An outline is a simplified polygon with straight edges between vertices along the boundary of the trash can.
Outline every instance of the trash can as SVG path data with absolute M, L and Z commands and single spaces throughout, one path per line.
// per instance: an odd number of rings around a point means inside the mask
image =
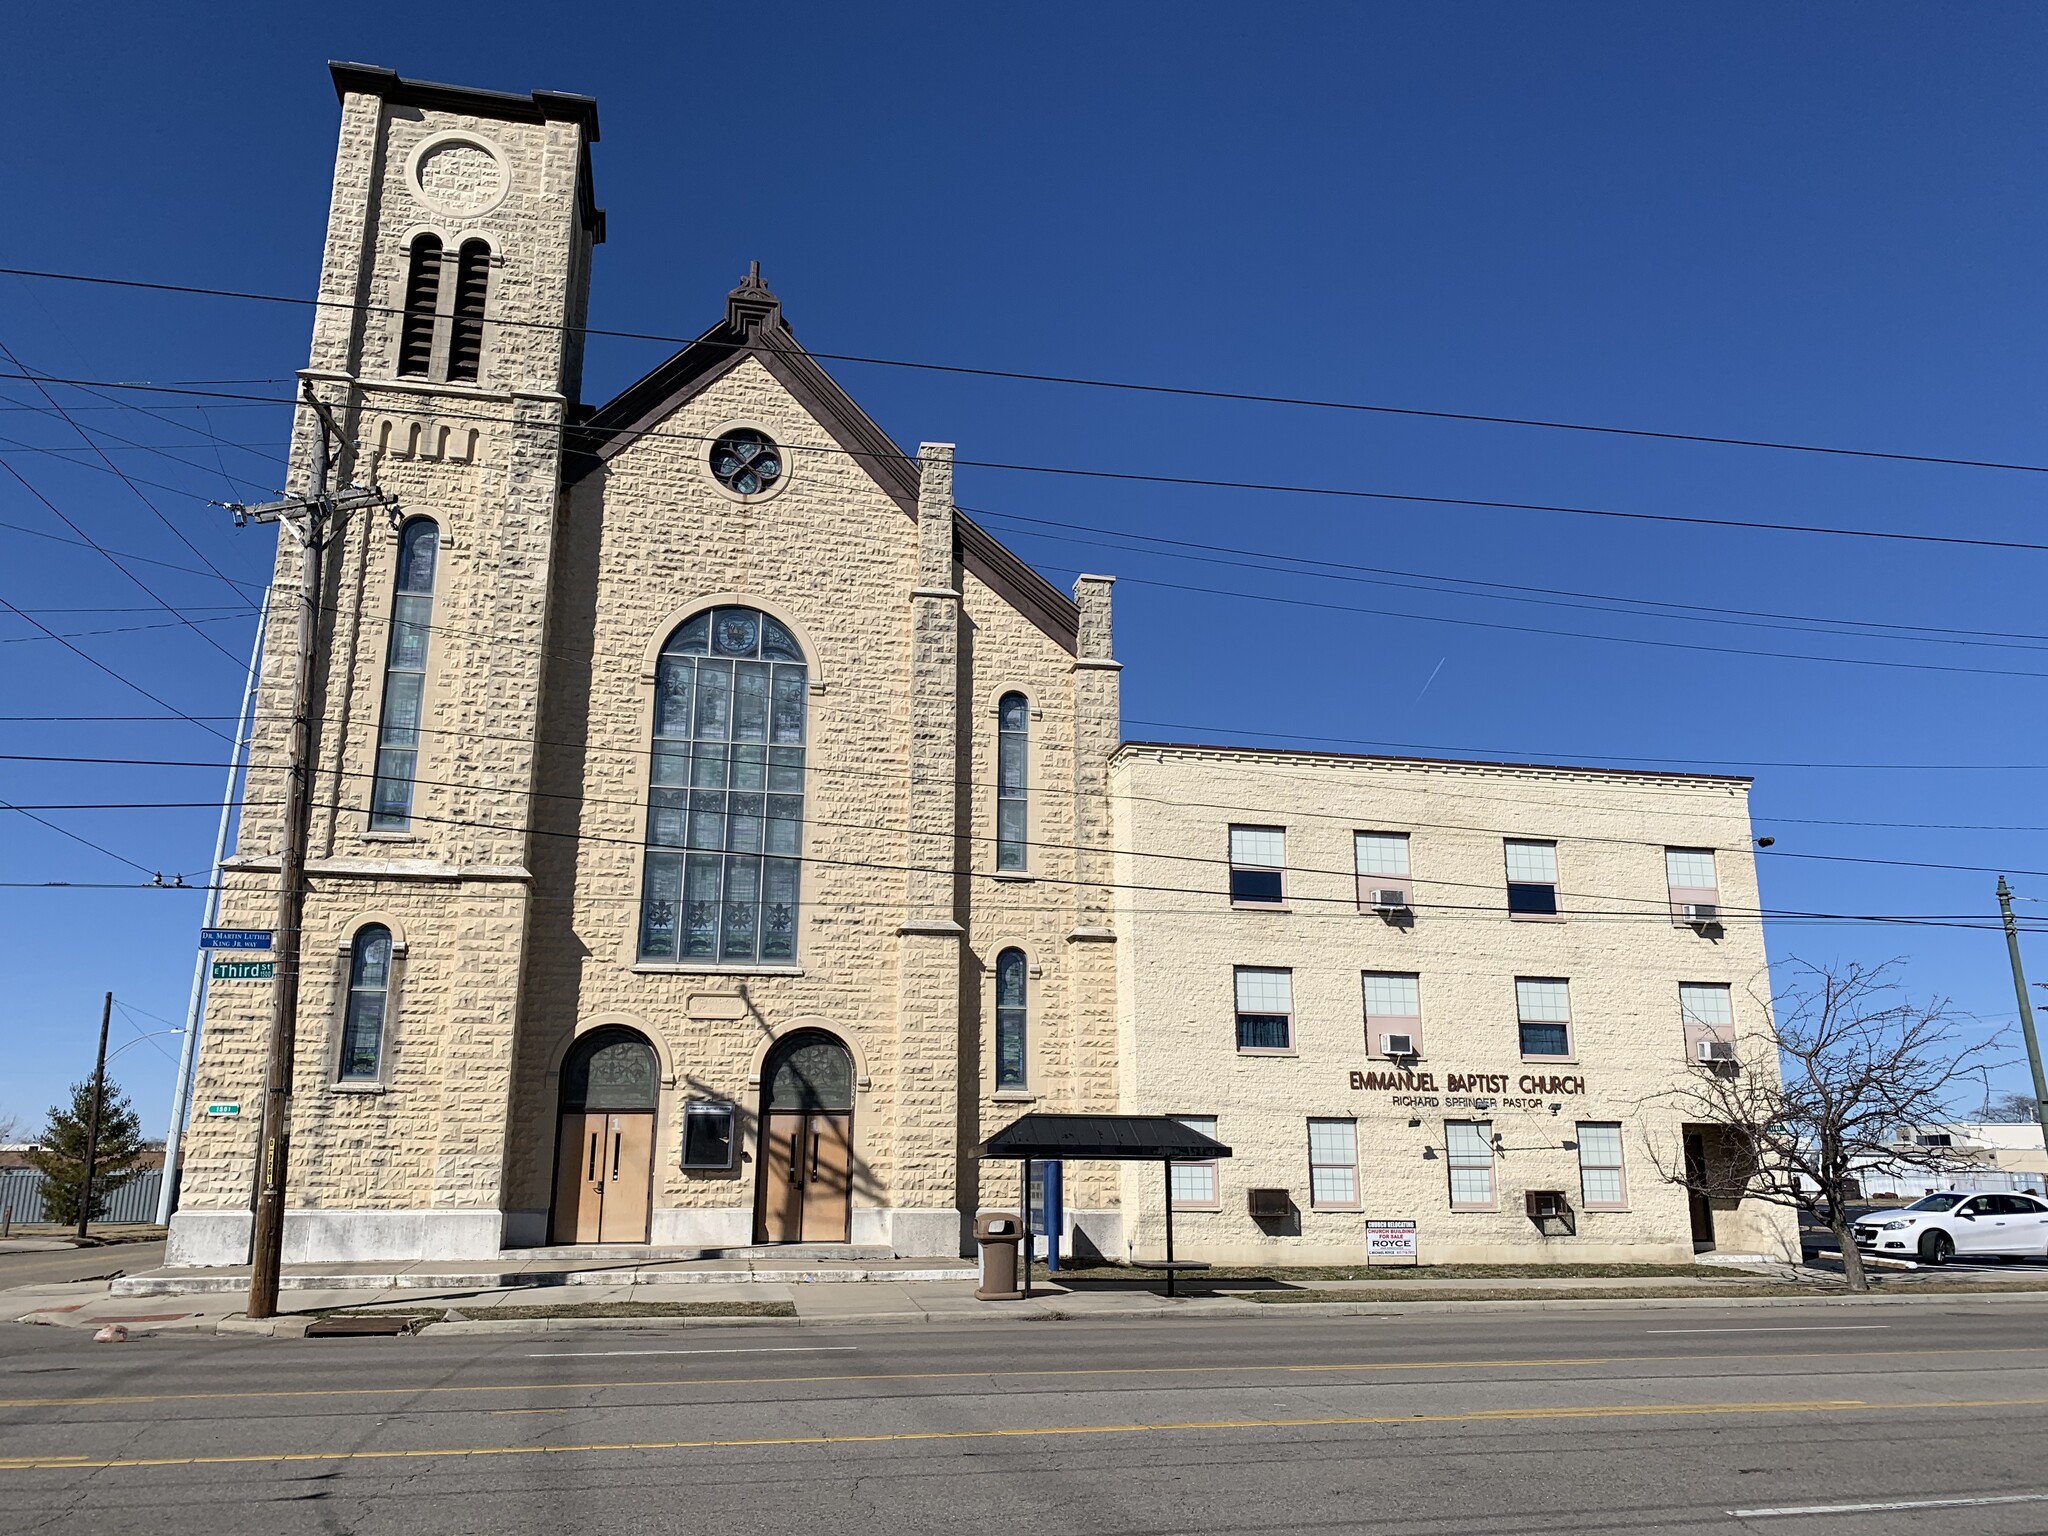
M 979 1247 L 980 1269 L 976 1298 L 986 1301 L 1023 1299 L 1018 1284 L 1019 1248 L 1023 1240 L 1021 1219 L 1014 1213 L 997 1211 L 977 1214 L 973 1233 Z

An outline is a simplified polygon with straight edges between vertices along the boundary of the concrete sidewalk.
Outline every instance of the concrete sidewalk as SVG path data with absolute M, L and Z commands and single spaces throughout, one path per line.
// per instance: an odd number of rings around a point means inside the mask
M 1699 1276 L 1288 1281 L 1275 1279 L 1202 1282 L 1175 1298 L 1164 1297 L 1157 1278 L 1082 1276 L 1070 1287 L 1037 1285 L 1030 1301 L 978 1302 L 971 1270 L 925 1279 L 906 1262 L 893 1276 L 876 1264 L 861 1265 L 860 1283 L 736 1277 L 732 1265 L 688 1267 L 682 1284 L 649 1279 L 630 1265 L 621 1279 L 523 1284 L 503 1268 L 467 1279 L 416 1267 L 398 1284 L 372 1283 L 390 1272 L 296 1277 L 304 1282 L 283 1294 L 284 1316 L 258 1322 L 244 1317 L 246 1275 L 210 1271 L 233 1286 L 175 1295 L 122 1292 L 118 1281 L 28 1286 L 0 1293 L 0 1319 L 91 1329 L 121 1322 L 133 1332 L 300 1334 L 311 1319 L 336 1311 L 448 1314 L 424 1330 L 436 1334 L 624 1329 L 656 1332 L 709 1326 L 869 1324 L 1222 1316 L 1375 1315 L 1474 1309 L 1742 1306 L 2048 1300 L 2048 1274 L 2016 1286 L 1955 1276 L 1938 1290 L 1917 1279 L 1900 1279 L 1875 1296 L 1852 1297 L 1808 1277 L 1788 1294 L 1791 1273 L 1724 1272 Z M 1259 1294 L 1312 1293 L 1314 1300 L 1277 1302 L 1252 1299 Z M 519 1310 L 564 1308 L 584 1316 L 517 1316 Z M 632 1308 L 636 1316 L 591 1316 L 591 1308 Z
M 977 1265 L 970 1260 L 880 1258 L 800 1261 L 753 1258 L 699 1258 L 602 1260 L 522 1257 L 461 1263 L 395 1262 L 288 1266 L 279 1283 L 283 1291 L 396 1291 L 430 1293 L 506 1289 L 532 1290 L 567 1286 L 604 1288 L 671 1285 L 860 1283 L 878 1281 L 948 1281 L 975 1277 Z M 122 1296 L 194 1296 L 246 1292 L 248 1265 L 201 1268 L 156 1268 L 114 1280 L 112 1293 Z

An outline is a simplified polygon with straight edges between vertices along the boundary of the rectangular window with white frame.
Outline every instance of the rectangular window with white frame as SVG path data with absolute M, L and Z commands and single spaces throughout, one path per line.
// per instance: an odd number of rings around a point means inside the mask
M 1711 1065 L 1717 1062 L 1733 1062 L 1736 1058 L 1736 1039 L 1731 986 L 1724 983 L 1679 983 L 1680 1012 L 1687 1060 Z
M 1686 926 L 1719 921 L 1720 901 L 1715 854 L 1711 848 L 1665 848 L 1668 896 L 1674 924 Z
M 1229 830 L 1230 900 L 1235 906 L 1279 906 L 1285 901 L 1285 828 L 1232 825 Z
M 1570 1058 L 1573 1054 L 1569 981 L 1557 978 L 1517 978 L 1515 982 L 1520 1052 L 1524 1058 Z
M 1319 1210 L 1358 1210 L 1361 1204 L 1357 1160 L 1356 1123 L 1351 1119 L 1312 1119 L 1307 1120 L 1309 1151 L 1311 1208 Z
M 1553 841 L 1511 840 L 1504 841 L 1508 908 L 1511 917 L 1530 919 L 1552 919 L 1560 915 L 1556 845 Z
M 1217 1162 L 1212 1160 L 1176 1162 L 1171 1165 L 1170 1180 L 1171 1202 L 1174 1210 L 1214 1211 L 1221 1209 Z M 1172 1116 L 1187 1128 L 1214 1139 L 1218 1124 L 1216 1116 Z
M 1234 969 L 1236 1050 L 1244 1054 L 1291 1054 L 1295 1051 L 1292 1027 L 1291 978 L 1290 970 L 1239 966 Z
M 1615 1123 L 1582 1123 L 1576 1126 L 1583 1206 L 1587 1210 L 1622 1210 L 1627 1208 L 1621 1124 Z
M 1364 972 L 1362 980 L 1367 1055 L 1397 1060 L 1421 1055 L 1419 987 L 1419 975 L 1407 973 Z
M 1410 838 L 1406 833 L 1357 832 L 1353 835 L 1357 900 L 1362 911 L 1413 909 L 1413 894 L 1410 861 Z
M 1445 1121 L 1445 1129 L 1451 1206 L 1453 1210 L 1493 1210 L 1496 1206 L 1492 1125 L 1487 1121 Z

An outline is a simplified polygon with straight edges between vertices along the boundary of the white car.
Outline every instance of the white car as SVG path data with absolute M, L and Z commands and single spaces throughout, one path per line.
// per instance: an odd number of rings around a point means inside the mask
M 1941 1265 L 1958 1258 L 1999 1257 L 2048 1257 L 2048 1202 L 2028 1194 L 1976 1194 L 1944 1192 L 1931 1194 L 1897 1211 L 1871 1211 L 1855 1219 L 1851 1229 L 1859 1252 Z

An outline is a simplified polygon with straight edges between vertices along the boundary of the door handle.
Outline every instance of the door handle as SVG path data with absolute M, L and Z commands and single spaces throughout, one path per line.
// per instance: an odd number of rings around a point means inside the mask
M 818 1172 L 818 1139 L 813 1134 L 810 1138 L 810 1166 L 809 1177 L 811 1182 L 817 1182 L 819 1177 Z
M 597 1177 L 599 1133 L 593 1132 L 590 1136 L 588 1153 L 587 1178 L 595 1181 Z
M 616 1182 L 619 1177 L 622 1132 L 615 1131 L 612 1153 L 611 1179 Z

